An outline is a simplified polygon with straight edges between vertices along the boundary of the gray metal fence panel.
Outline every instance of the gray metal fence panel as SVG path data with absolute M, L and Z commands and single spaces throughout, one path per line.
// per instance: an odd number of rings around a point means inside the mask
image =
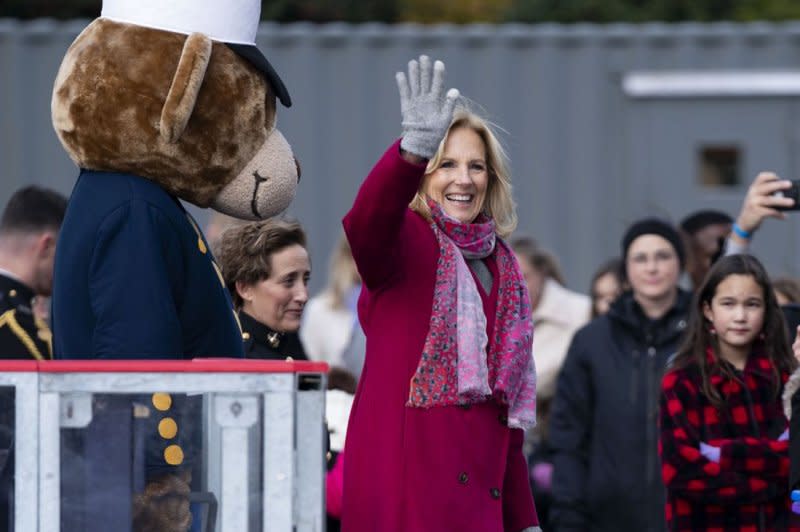
M 491 120 L 501 126 L 511 159 L 520 219 L 519 233 L 531 235 L 558 254 L 570 285 L 585 291 L 592 271 L 602 260 L 618 252 L 618 241 L 626 223 L 651 212 L 677 220 L 707 201 L 734 214 L 753 174 L 744 176 L 744 184 L 722 192 L 693 187 L 694 175 L 675 175 L 684 184 L 675 190 L 694 190 L 697 196 L 689 203 L 680 194 L 649 198 L 652 177 L 670 169 L 652 167 L 683 157 L 682 169 L 694 160 L 681 144 L 680 130 L 674 127 L 676 138 L 661 137 L 664 151 L 656 162 L 638 151 L 670 113 L 660 111 L 661 101 L 635 100 L 622 91 L 622 76 L 633 71 L 799 70 L 800 66 L 800 23 L 773 24 L 587 25 L 420 26 L 276 24 L 264 23 L 257 41 L 286 82 L 295 103 L 291 109 L 279 109 L 278 123 L 295 150 L 304 171 L 297 198 L 289 212 L 307 227 L 314 266 L 312 292 L 324 285 L 328 257 L 341 230 L 340 222 L 365 174 L 400 130 L 394 72 L 403 69 L 407 60 L 423 52 L 446 61 L 450 84 L 484 108 Z M 57 22 L 49 20 L 26 22 L 0 20 L 0 158 L 2 174 L 0 205 L 19 185 L 35 182 L 69 193 L 77 173 L 58 143 L 50 125 L 50 90 L 62 55 L 86 21 Z M 755 247 L 775 273 L 800 274 L 799 214 L 784 224 L 768 223 Z M 758 105 L 751 105 L 738 115 L 734 136 L 762 135 L 782 145 L 780 159 L 762 164 L 782 169 L 797 178 L 796 131 L 750 131 Z M 704 99 L 693 103 L 683 100 L 668 104 L 680 109 L 684 102 L 700 109 L 691 119 L 704 123 Z M 762 161 L 757 146 L 744 146 L 747 160 Z M 787 116 L 794 112 L 794 101 L 787 99 Z M 208 213 L 194 211 L 203 222 Z

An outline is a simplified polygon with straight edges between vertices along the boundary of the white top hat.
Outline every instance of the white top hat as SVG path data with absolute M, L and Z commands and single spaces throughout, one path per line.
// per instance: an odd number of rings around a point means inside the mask
M 288 107 L 292 104 L 289 94 L 276 72 L 256 46 L 255 40 L 260 18 L 261 0 L 103 0 L 101 16 L 115 21 L 184 34 L 201 33 L 216 41 L 227 44 L 232 50 L 248 61 L 267 77 L 281 102 Z

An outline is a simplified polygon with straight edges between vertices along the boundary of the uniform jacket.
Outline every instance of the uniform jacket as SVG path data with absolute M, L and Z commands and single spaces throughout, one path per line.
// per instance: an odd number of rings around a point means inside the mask
M 221 275 L 201 232 L 177 199 L 152 182 L 134 175 L 82 170 L 72 193 L 58 241 L 54 270 L 53 325 L 55 358 L 67 359 L 190 359 L 196 357 L 243 357 L 242 336 L 233 307 Z M 169 394 L 167 389 L 155 395 L 134 398 L 139 406 L 132 406 L 130 396 L 98 396 L 93 399 L 93 420 L 86 429 L 66 431 L 62 447 L 65 454 L 76 458 L 66 460 L 62 526 L 66 530 L 121 530 L 129 528 L 131 520 L 130 490 L 141 491 L 146 481 L 163 474 L 176 472 L 181 468 L 200 468 L 197 446 L 203 413 L 198 398 Z M 165 429 L 159 422 L 169 416 L 174 422 L 173 429 Z M 101 460 L 89 460 L 85 457 L 109 456 Z
M 279 360 L 283 361 L 290 357 L 294 360 L 308 360 L 304 351 L 303 346 L 297 333 L 277 333 L 245 312 L 240 312 L 239 317 L 243 332 L 245 358 L 253 358 Z
M 691 295 L 679 291 L 675 306 L 659 320 L 648 320 L 629 291 L 618 298 L 607 315 L 598 317 L 576 333 L 560 374 L 550 418 L 549 434 L 554 463 L 551 518 L 552 530 L 556 532 L 659 532 L 664 530 L 664 490 L 657 451 L 658 441 L 658 403 L 661 379 L 668 359 L 676 350 L 685 326 Z
M 741 380 L 732 380 L 717 371 L 711 375 L 711 385 L 721 393 L 727 404 L 721 409 L 714 407 L 702 391 L 702 381 L 698 367 L 694 365 L 668 372 L 663 381 L 661 401 L 661 434 L 660 449 L 663 479 L 667 489 L 666 515 L 670 531 L 717 530 L 721 532 L 748 530 L 763 532 L 771 531 L 800 530 L 797 520 L 790 526 L 789 473 L 788 441 L 776 441 L 789 425 L 782 409 L 780 394 L 774 391 L 775 376 L 768 358 L 756 351 L 748 360 L 743 372 L 736 372 Z M 700 441 L 720 448 L 720 463 L 713 463 L 699 453 Z M 787 380 L 788 374 L 781 374 L 781 385 Z
M 35 294 L 29 287 L 18 280 L 0 273 L 0 359 L 46 360 L 52 358 L 52 336 L 50 330 L 45 322 L 34 315 L 32 308 L 32 302 Z
M 463 407 L 451 406 L 426 409 L 407 407 L 410 381 L 418 365 L 429 326 L 439 248 L 429 223 L 408 208 L 424 173 L 425 165 L 414 165 L 401 158 L 398 142 L 391 146 L 361 186 L 353 207 L 344 220 L 345 231 L 364 284 L 358 306 L 360 321 L 367 338 L 366 360 L 352 409 L 345 446 L 347 457 L 344 466 L 343 530 L 347 532 L 434 532 L 451 531 L 518 532 L 538 523 L 528 481 L 527 467 L 522 451 L 523 431 L 507 427 L 506 409 L 493 401 Z M 495 314 L 497 282 L 488 295 L 476 279 L 483 302 L 490 339 Z M 485 263 L 497 279 L 497 269 L 492 256 Z
M 53 332 L 56 358 L 152 358 L 186 359 L 205 356 L 243 357 L 242 339 L 231 301 L 210 251 L 197 226 L 178 201 L 153 182 L 134 175 L 83 170 L 75 185 L 60 233 L 55 260 L 53 304 Z
M 11 276 L 0 273 L 0 359 L 44 360 L 52 358 L 51 336 L 49 328 L 43 321 L 35 316 L 32 310 L 32 301 L 35 295 L 29 287 Z M 13 510 L 14 473 L 15 461 L 13 448 L 14 430 L 14 411 L 15 403 L 13 391 L 0 390 L 0 530 L 13 530 Z

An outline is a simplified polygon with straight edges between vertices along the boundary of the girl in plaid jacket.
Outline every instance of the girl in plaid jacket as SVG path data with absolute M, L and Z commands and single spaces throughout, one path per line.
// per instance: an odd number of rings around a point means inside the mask
M 781 312 L 764 268 L 753 256 L 733 254 L 717 262 L 696 294 L 686 338 L 662 384 L 659 451 L 662 459 L 662 476 L 667 489 L 666 517 L 670 531 L 761 532 L 800 530 L 790 511 L 788 492 L 788 423 L 781 406 L 781 390 L 796 364 L 791 352 Z

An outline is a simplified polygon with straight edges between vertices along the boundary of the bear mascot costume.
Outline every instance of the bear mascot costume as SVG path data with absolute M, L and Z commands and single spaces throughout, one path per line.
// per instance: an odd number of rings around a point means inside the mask
M 244 219 L 263 219 L 281 213 L 294 198 L 300 168 L 287 141 L 276 128 L 277 100 L 287 107 L 292 103 L 282 80 L 254 43 L 262 5 L 256 0 L 103 0 L 102 15 L 87 26 L 68 49 L 56 77 L 52 99 L 52 121 L 60 142 L 80 169 L 56 247 L 52 318 L 55 358 L 64 359 L 188 359 L 196 357 L 243 357 L 241 330 L 219 270 L 200 229 L 179 200 Z M 91 422 L 83 428 L 62 430 L 61 510 L 63 530 L 190 530 L 192 520 L 189 493 L 199 487 L 191 479 L 200 452 L 183 447 L 199 439 L 198 398 L 158 393 L 136 402 L 111 395 L 93 397 Z M 145 475 L 130 466 L 141 446 Z M 167 418 L 178 423 L 165 434 L 160 423 Z

